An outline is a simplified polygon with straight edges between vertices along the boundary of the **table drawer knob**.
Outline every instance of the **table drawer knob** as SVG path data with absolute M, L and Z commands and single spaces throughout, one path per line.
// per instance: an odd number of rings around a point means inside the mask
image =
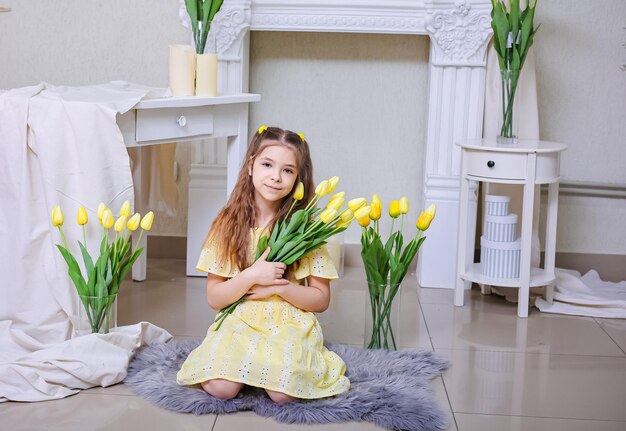
M 495 166 L 495 162 L 493 160 L 489 160 L 487 163 L 487 165 L 489 168 L 493 168 Z
M 183 127 L 187 124 L 187 120 L 185 116 L 180 116 L 177 121 L 177 124 L 182 127 Z

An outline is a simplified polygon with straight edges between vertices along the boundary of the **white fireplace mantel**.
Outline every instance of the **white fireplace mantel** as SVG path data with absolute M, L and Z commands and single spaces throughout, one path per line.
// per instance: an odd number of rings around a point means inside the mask
M 375 33 L 425 35 L 430 36 L 428 111 L 425 160 L 424 205 L 435 203 L 438 209 L 437 221 L 429 231 L 429 239 L 420 253 L 417 272 L 420 285 L 426 287 L 454 288 L 459 200 L 460 150 L 453 144 L 457 141 L 482 137 L 483 110 L 485 86 L 486 48 L 491 35 L 490 20 L 491 0 L 485 0 L 330 0 L 225 0 L 212 25 L 211 36 L 217 48 L 219 61 L 218 90 L 220 94 L 244 93 L 248 91 L 249 73 L 249 31 L 284 31 Z M 203 169 L 220 169 L 206 162 L 211 158 L 198 153 L 193 167 L 199 176 Z

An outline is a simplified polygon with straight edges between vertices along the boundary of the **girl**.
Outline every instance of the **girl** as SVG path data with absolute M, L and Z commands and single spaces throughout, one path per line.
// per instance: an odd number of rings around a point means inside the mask
M 313 171 L 308 145 L 302 135 L 275 127 L 261 126 L 252 139 L 236 184 L 228 202 L 214 220 L 196 268 L 207 273 L 207 301 L 212 308 L 219 310 L 233 303 L 245 294 L 246 298 L 223 322 L 217 332 L 215 323 L 210 327 L 202 344 L 189 355 L 176 376 L 180 385 L 200 384 L 207 393 L 221 400 L 235 398 L 245 384 L 263 388 L 274 402 L 281 403 L 302 399 L 320 398 L 338 394 L 349 390 L 349 380 L 344 376 L 345 364 L 340 357 L 323 346 L 322 331 L 314 313 L 326 310 L 330 299 L 329 280 L 337 278 L 337 273 L 324 246 L 313 251 L 289 268 L 283 263 L 266 261 L 268 248 L 255 263 L 251 263 L 259 237 L 270 232 L 276 220 L 286 215 L 293 201 L 291 197 L 298 182 L 304 183 L 305 196 L 292 211 L 305 207 L 313 195 Z

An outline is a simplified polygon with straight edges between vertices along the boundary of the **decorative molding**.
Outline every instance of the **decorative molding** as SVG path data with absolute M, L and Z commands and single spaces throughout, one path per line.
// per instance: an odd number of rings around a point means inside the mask
M 475 66 L 486 67 L 486 48 L 492 33 L 489 11 L 483 10 L 473 11 L 471 5 L 464 1 L 457 1 L 453 9 L 436 11 L 427 19 L 425 28 L 430 36 L 432 43 L 431 53 L 433 57 L 430 62 L 436 66 Z
M 252 6 L 252 30 L 287 31 L 303 31 L 408 34 L 425 34 L 423 22 L 426 15 L 425 1 L 417 0 L 387 0 L 383 2 L 376 2 L 365 0 L 344 0 L 340 2 L 328 0 L 254 0 Z
M 215 46 L 218 54 L 221 58 L 229 51 L 235 42 L 240 39 L 245 32 L 250 28 L 251 15 L 251 11 L 249 7 L 222 7 L 213 20 L 208 42 L 210 46 Z M 240 61 L 236 49 L 235 58 L 229 58 L 230 61 L 234 60 Z

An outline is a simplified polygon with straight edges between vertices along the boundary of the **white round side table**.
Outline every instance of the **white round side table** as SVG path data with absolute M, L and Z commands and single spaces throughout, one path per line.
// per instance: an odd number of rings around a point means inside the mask
M 457 254 L 456 282 L 454 300 L 455 306 L 462 306 L 464 302 L 464 290 L 469 288 L 473 282 L 483 285 L 513 287 L 519 288 L 517 313 L 519 317 L 528 317 L 529 289 L 536 286 L 546 286 L 546 300 L 552 302 L 555 276 L 555 252 L 559 178 L 560 174 L 560 153 L 568 147 L 564 144 L 535 140 L 519 140 L 517 144 L 499 144 L 494 140 L 483 139 L 458 142 L 462 152 L 458 243 Z M 473 263 L 473 256 L 467 250 L 474 250 L 475 237 L 473 228 L 468 230 L 469 206 L 469 181 L 514 184 L 523 184 L 523 207 L 521 217 L 520 269 L 519 278 L 490 278 L 482 274 L 480 263 Z M 531 267 L 531 241 L 535 187 L 539 184 L 549 184 L 548 193 L 545 247 L 545 259 L 543 268 Z

